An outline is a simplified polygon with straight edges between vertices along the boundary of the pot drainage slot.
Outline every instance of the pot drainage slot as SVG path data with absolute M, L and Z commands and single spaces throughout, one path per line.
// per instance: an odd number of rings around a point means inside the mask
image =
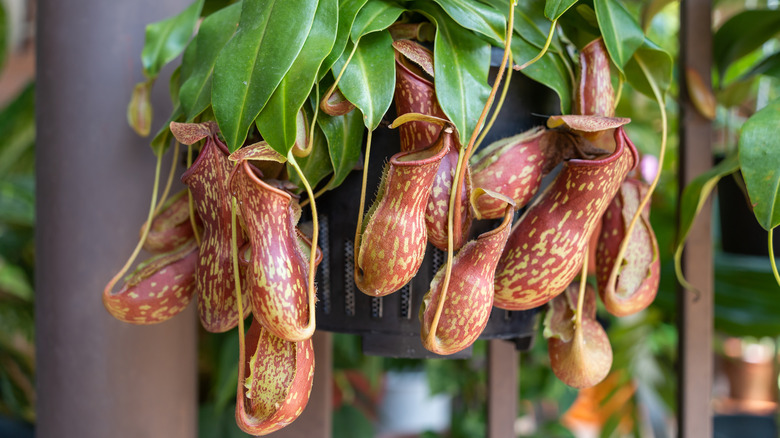
M 345 314 L 348 316 L 355 316 L 355 291 L 356 285 L 354 281 L 354 255 L 353 242 L 347 239 L 344 243 L 344 283 L 345 305 Z

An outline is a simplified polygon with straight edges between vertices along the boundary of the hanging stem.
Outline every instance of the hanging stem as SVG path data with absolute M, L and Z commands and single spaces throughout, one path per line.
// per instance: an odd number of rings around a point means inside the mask
M 557 23 L 557 19 L 552 21 L 550 29 L 545 44 L 540 52 L 532 59 L 528 61 L 522 65 L 518 67 L 513 67 L 517 70 L 522 70 L 528 67 L 536 62 L 544 56 L 549 48 L 554 35 Z
M 331 86 L 326 93 L 325 98 L 327 101 L 335 91 L 343 75 L 351 61 L 351 60 L 356 52 L 360 39 L 354 43 L 353 48 L 343 67 L 336 78 L 334 83 Z M 319 107 L 319 100 L 318 105 Z
M 196 242 L 200 246 L 201 244 L 201 237 L 197 225 L 195 217 L 196 213 L 194 207 L 194 201 L 191 190 L 188 189 L 188 194 L 189 204 L 188 202 L 190 224 L 191 224 Z M 192 151 L 193 147 L 189 146 L 187 154 L 187 166 L 188 168 L 192 166 Z
M 288 161 L 293 167 L 304 185 L 310 200 L 313 224 L 312 239 L 312 245 L 309 260 L 308 287 L 309 305 L 309 323 L 307 330 L 313 331 L 315 327 L 315 304 L 316 300 L 315 287 L 316 263 L 316 253 L 318 246 L 319 225 L 317 209 L 312 189 L 302 170 L 298 164 L 291 149 L 288 155 Z
M 244 314 L 243 303 L 239 270 L 237 232 L 237 200 L 232 196 L 231 213 L 231 251 L 233 267 L 233 274 L 237 300 L 238 314 L 238 327 L 240 348 L 242 351 L 245 347 L 244 322 Z M 239 368 L 246 365 L 243 363 L 239 363 Z
M 511 42 L 513 30 L 515 0 L 510 3 L 506 40 L 502 61 L 494 83 L 485 105 L 473 131 L 467 147 L 465 151 L 461 148 L 459 152 L 456 171 L 451 189 L 449 204 L 447 232 L 448 236 L 447 258 L 442 288 L 437 307 L 426 341 L 429 346 L 433 344 L 446 297 L 451 277 L 454 252 L 454 237 L 452 231 L 456 220 L 460 222 L 460 214 L 461 188 L 468 163 L 468 158 L 473 152 L 477 137 L 492 104 L 503 76 L 511 51 Z
M 157 205 L 155 209 L 154 215 L 157 215 L 163 205 L 166 201 L 170 191 L 172 183 L 176 168 L 177 158 L 179 154 L 180 144 L 177 140 L 174 146 L 173 155 L 169 172 L 165 187 Z
M 105 294 L 112 290 L 116 283 L 122 278 L 132 265 L 137 257 L 148 235 L 151 225 L 145 227 L 144 227 L 140 238 L 130 257 L 125 264 L 120 270 L 109 282 L 104 289 L 104 294 Z M 148 215 L 146 223 L 151 224 L 157 203 L 157 194 L 159 187 L 159 183 L 161 170 L 162 154 L 157 156 L 155 175 L 153 186 L 153 191 Z
M 617 278 L 619 269 L 622 265 L 621 261 L 624 256 L 634 228 L 642 212 L 649 201 L 659 181 L 664 159 L 667 140 L 667 116 L 664 101 L 657 84 L 648 71 L 647 67 L 641 59 L 637 58 L 636 61 L 648 81 L 660 110 L 662 122 L 662 137 L 659 155 L 659 168 L 646 194 L 642 199 L 630 223 L 626 230 L 625 235 L 615 258 L 616 262 L 613 266 L 607 284 L 614 284 Z
M 770 261 L 773 273 L 777 283 L 780 285 L 780 274 L 776 265 L 773 248 L 773 228 L 768 230 L 768 249 Z
M 506 79 L 497 105 L 491 116 L 490 120 L 481 133 L 476 142 L 475 151 L 481 145 L 484 139 L 493 126 L 504 103 L 507 95 L 513 71 L 513 67 L 506 70 Z M 513 62 L 513 56 L 510 51 L 509 61 L 508 62 L 511 66 Z
M 585 251 L 583 260 L 583 264 L 579 290 L 575 320 L 575 330 L 579 330 L 581 328 L 583 308 L 584 306 L 584 299 L 587 280 L 588 256 L 588 251 Z
M 309 132 L 309 137 L 307 146 L 307 150 L 311 151 L 313 147 L 313 143 L 315 128 L 319 110 L 319 103 L 314 106 L 314 111 L 313 118 L 311 122 L 311 126 Z M 319 102 L 319 82 L 315 82 L 315 102 Z
M 354 245 L 354 252 L 353 256 L 355 260 L 354 267 L 354 272 L 356 279 L 359 267 L 357 261 L 358 261 L 359 243 L 359 238 L 362 232 L 363 215 L 364 211 L 368 169 L 370 151 L 372 139 L 372 131 L 368 129 L 366 149 L 365 153 L 361 191 L 359 208 L 359 212 L 353 245 Z

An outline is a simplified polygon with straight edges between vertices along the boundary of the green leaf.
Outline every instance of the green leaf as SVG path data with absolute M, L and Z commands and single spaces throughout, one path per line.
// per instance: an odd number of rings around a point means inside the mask
M 360 158 L 364 128 L 360 113 L 355 110 L 342 116 L 332 117 L 319 111 L 317 122 L 327 140 L 327 148 L 334 171 L 334 175 L 328 187 L 332 189 L 340 185 L 355 166 Z
M 413 3 L 413 8 L 423 13 L 435 23 L 437 27 L 434 49 L 434 80 L 439 104 L 446 115 L 455 125 L 462 143 L 467 143 L 476 127 L 477 121 L 486 103 L 491 89 L 487 82 L 490 63 L 490 45 L 469 31 L 465 30 L 455 22 L 439 7 L 432 2 L 418 1 Z
M 202 22 L 198 33 L 193 42 L 195 46 L 195 52 L 193 56 L 192 66 L 187 68 L 192 71 L 187 76 L 182 72 L 183 80 L 180 92 L 180 101 L 187 121 L 192 121 L 211 104 L 212 84 L 212 75 L 217 58 L 220 52 L 233 35 L 238 24 L 242 5 L 238 2 L 209 16 Z M 186 51 L 182 66 L 190 64 Z
M 644 34 L 635 19 L 622 3 L 616 0 L 594 0 L 594 7 L 601 32 L 608 51 L 613 62 L 621 72 L 636 50 L 641 46 L 645 40 Z
M 487 37 L 490 42 L 497 46 L 503 46 L 506 32 L 506 19 L 503 13 L 508 13 L 508 5 L 506 10 L 498 11 L 494 8 L 474 0 L 435 0 L 435 2 L 441 6 L 450 17 L 464 28 L 472 30 Z
M 764 59 L 756 65 L 741 78 L 744 79 L 757 75 L 762 75 L 776 78 L 780 78 L 780 51 L 778 51 Z
M 670 55 L 647 38 L 644 43 L 634 54 L 625 67 L 625 73 L 627 80 L 632 86 L 636 90 L 649 97 L 655 99 L 649 82 L 636 60 L 641 60 L 645 67 L 649 69 L 651 75 L 663 95 L 667 92 L 672 80 L 673 61 Z
M 569 12 L 560 17 L 558 22 L 567 38 L 578 48 L 582 48 L 595 39 L 601 36 L 601 32 L 599 29 L 595 11 L 589 6 L 585 4 L 580 4 L 575 7 Z
M 713 60 L 721 79 L 731 63 L 748 54 L 761 46 L 780 31 L 780 10 L 768 10 L 749 10 L 736 14 L 720 27 L 713 37 Z
M 743 126 L 739 141 L 739 162 L 756 219 L 764 229 L 769 230 L 780 225 L 780 137 L 778 127 L 780 123 L 780 99 L 776 99 L 748 119 Z
M 153 79 L 158 75 L 162 67 L 178 56 L 184 49 L 191 36 L 203 6 L 204 0 L 196 0 L 188 7 L 177 15 L 161 21 L 147 25 L 145 35 L 145 42 L 141 56 L 144 73 L 148 78 Z
M 356 42 L 364 35 L 385 29 L 392 25 L 405 10 L 395 2 L 386 0 L 370 0 L 360 10 L 355 19 L 352 25 L 350 35 L 352 42 Z
M 554 24 L 544 17 L 545 0 L 520 0 L 515 8 L 514 31 L 525 39 L 525 40 L 541 50 L 544 46 L 551 28 Z M 553 39 L 548 51 L 559 53 L 561 52 L 561 47 L 557 35 L 554 35 Z M 497 0 L 500 2 L 508 4 L 509 0 Z
M 217 122 L 231 152 L 237 150 L 243 143 L 250 127 L 298 55 L 312 26 L 317 0 L 299 0 L 294 2 L 283 0 L 243 0 L 239 28 L 217 57 L 213 75 L 212 104 Z
M 395 54 L 392 45 L 392 38 L 388 30 L 367 34 L 360 39 L 353 58 L 347 66 L 339 84 L 339 88 L 347 99 L 363 112 L 365 126 L 372 130 L 377 127 L 392 101 L 395 84 Z M 334 71 L 342 71 L 348 57 L 347 52 L 352 50 L 352 43 L 348 43 L 348 49 L 334 65 Z
M 296 159 L 307 180 L 313 188 L 327 176 L 333 172 L 333 167 L 329 155 L 328 142 L 322 130 L 319 126 L 315 125 L 313 143 L 313 148 L 309 156 L 297 158 Z M 288 163 L 288 173 L 290 176 L 290 181 L 302 188 L 303 184 L 292 166 Z M 360 145 L 358 141 L 358 153 Z
M 571 109 L 571 100 L 572 88 L 571 78 L 565 65 L 560 56 L 554 53 L 548 52 L 536 62 L 520 71 L 530 78 L 550 88 L 555 91 L 559 98 L 561 106 L 561 112 L 564 114 L 569 113 Z M 522 64 L 537 56 L 540 49 L 531 44 L 523 38 L 516 36 L 512 42 L 512 50 L 515 63 Z
M 297 131 L 296 118 L 312 88 L 320 65 L 332 48 L 336 34 L 337 0 L 319 0 L 313 23 L 308 36 L 298 56 L 280 83 L 259 115 L 256 121 L 258 129 L 270 146 L 285 157 L 295 142 Z
M 545 6 L 544 14 L 548 19 L 552 21 L 556 20 L 560 17 L 572 6 L 578 1 L 576 0 L 547 0 Z
M 330 53 L 323 62 L 320 68 L 317 78 L 320 80 L 324 77 L 334 64 L 342 55 L 349 39 L 352 27 L 356 17 L 361 8 L 366 4 L 367 0 L 339 0 L 339 4 L 338 27 L 336 40 Z
M 739 162 L 736 156 L 730 156 L 706 172 L 698 176 L 685 187 L 682 193 L 680 203 L 680 221 L 678 230 L 678 240 L 676 246 L 674 258 L 675 262 L 675 268 L 679 282 L 687 288 L 693 288 L 687 283 L 682 274 L 681 263 L 682 252 L 688 235 L 693 225 L 694 220 L 703 207 L 710 194 L 722 177 L 735 172 L 739 169 Z

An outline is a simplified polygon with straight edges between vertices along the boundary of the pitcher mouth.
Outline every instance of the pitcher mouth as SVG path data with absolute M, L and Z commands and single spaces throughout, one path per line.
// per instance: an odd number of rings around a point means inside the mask
M 447 127 L 441 130 L 439 139 L 433 143 L 430 147 L 420 150 L 400 152 L 392 156 L 390 160 L 390 165 L 402 167 L 425 166 L 441 161 L 445 155 L 449 152 L 452 140 L 451 136 L 453 132 L 451 128 Z

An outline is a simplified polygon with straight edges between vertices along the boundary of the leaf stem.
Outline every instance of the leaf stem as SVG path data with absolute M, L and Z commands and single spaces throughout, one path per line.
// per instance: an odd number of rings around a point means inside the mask
M 492 114 L 490 120 L 480 134 L 480 135 L 476 142 L 475 151 L 481 145 L 484 139 L 492 128 L 504 103 L 507 96 L 513 70 L 513 68 L 506 69 L 506 76 L 500 97 L 495 109 Z M 508 64 L 512 65 L 513 61 L 513 57 L 510 51 Z
M 155 209 L 154 215 L 157 215 L 165 202 L 166 202 L 168 196 L 172 185 L 173 178 L 175 174 L 176 166 L 180 148 L 180 143 L 176 140 L 174 147 L 172 159 L 170 168 L 168 176 L 165 187 Z
M 356 280 L 359 267 L 359 248 L 360 244 L 359 240 L 362 235 L 363 218 L 365 203 L 366 192 L 368 171 L 369 171 L 369 159 L 372 140 L 372 130 L 368 130 L 366 143 L 366 147 L 364 160 L 362 182 L 359 208 L 359 212 L 353 245 L 354 247 L 353 255 L 355 262 L 353 263 L 354 267 L 354 276 Z
M 629 242 L 635 226 L 645 207 L 648 203 L 659 181 L 663 165 L 667 141 L 667 134 L 668 124 L 665 103 L 657 84 L 649 72 L 648 68 L 640 58 L 636 59 L 638 65 L 647 79 L 660 110 L 662 122 L 662 137 L 658 160 L 659 162 L 659 168 L 647 192 L 639 204 L 638 208 L 633 217 L 626 230 L 625 235 L 615 258 L 615 263 L 612 267 L 607 284 L 613 285 L 617 279 L 619 269 L 622 265 L 621 261 L 625 254 Z
M 237 227 L 238 229 L 237 216 L 237 202 L 235 197 L 231 197 L 231 251 L 233 267 L 233 277 L 236 293 L 238 312 L 238 326 L 240 349 L 243 350 L 245 345 L 244 322 L 243 295 L 242 296 L 238 256 Z M 239 368 L 246 365 L 243 363 L 239 363 Z M 239 382 L 239 387 L 244 383 Z
M 308 288 L 309 304 L 309 325 L 306 329 L 313 330 L 316 325 L 315 322 L 316 315 L 315 310 L 316 297 L 315 288 L 316 262 L 316 256 L 318 245 L 319 229 L 318 214 L 314 194 L 310 185 L 302 170 L 297 162 L 291 148 L 288 154 L 288 161 L 293 167 L 304 185 L 310 200 L 313 226 L 312 237 L 312 244 L 309 259 Z
M 768 248 L 769 256 L 773 274 L 775 278 L 778 285 L 780 285 L 780 274 L 777 267 L 776 262 L 774 255 L 773 244 L 773 232 L 774 228 L 770 228 L 768 231 Z
M 335 79 L 335 81 L 327 91 L 324 97 L 324 101 L 325 100 L 329 99 L 334 92 L 353 57 L 356 52 L 360 39 L 354 43 L 353 48 L 344 65 Z M 318 105 L 319 107 L 319 100 Z
M 486 118 L 488 112 L 491 107 L 504 73 L 511 51 L 511 42 L 513 31 L 514 13 L 515 1 L 510 2 L 506 41 L 502 61 L 494 83 L 485 105 L 473 131 L 465 152 L 461 147 L 459 151 L 456 170 L 451 188 L 447 224 L 447 259 L 445 267 L 445 273 L 437 308 L 427 337 L 425 341 L 425 345 L 434 345 L 435 335 L 446 298 L 451 277 L 454 252 L 454 240 L 453 231 L 455 220 L 460 221 L 460 214 L 461 188 L 468 163 L 468 158 L 473 152 L 477 137 Z
M 555 31 L 557 23 L 557 19 L 552 21 L 550 29 L 545 44 L 539 53 L 532 59 L 528 61 L 522 65 L 518 67 L 514 67 L 515 70 L 522 70 L 528 67 L 536 62 L 544 56 L 548 50 L 553 38 Z
M 144 244 L 149 232 L 151 222 L 154 216 L 155 209 L 157 204 L 157 194 L 159 187 L 159 183 L 161 170 L 162 154 L 158 154 L 157 157 L 154 181 L 151 201 L 146 223 L 150 225 L 143 227 L 143 231 L 137 244 L 131 255 L 119 272 L 108 282 L 104 289 L 104 295 L 110 292 L 122 276 L 124 276 L 134 262 Z

